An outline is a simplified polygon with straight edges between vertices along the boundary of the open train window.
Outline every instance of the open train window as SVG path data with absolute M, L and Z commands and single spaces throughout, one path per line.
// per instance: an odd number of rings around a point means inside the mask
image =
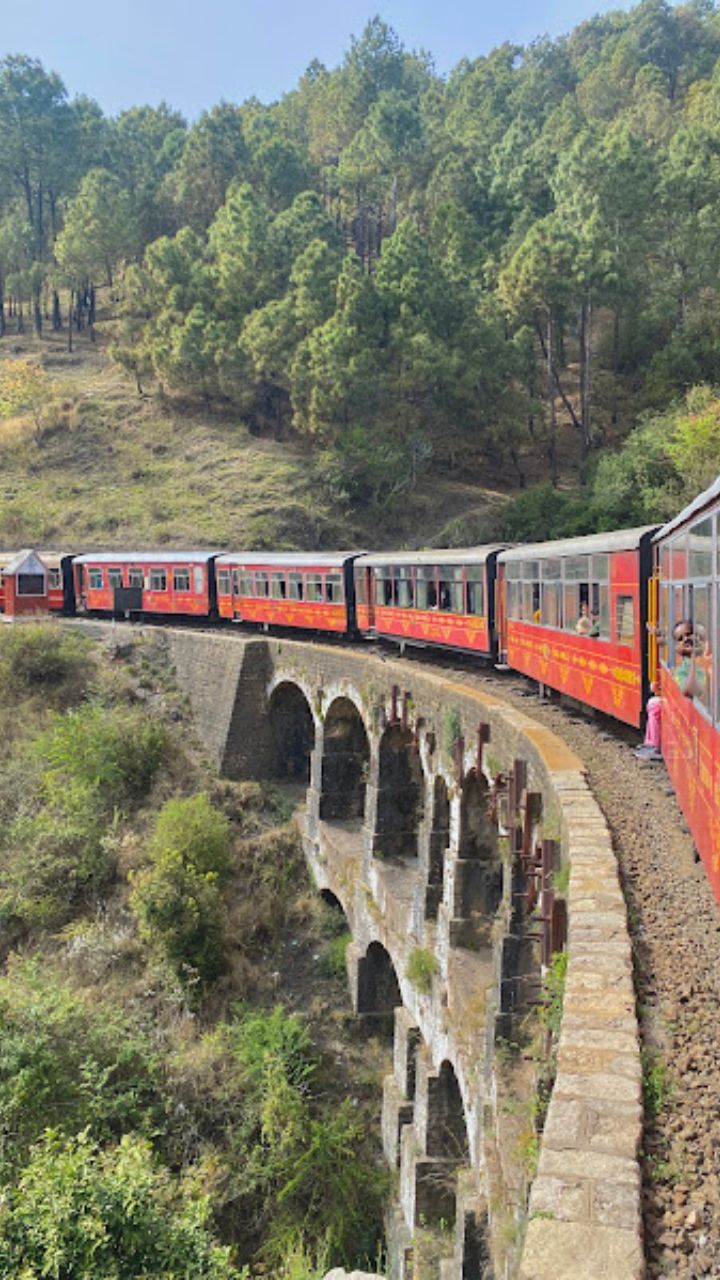
M 230 595 L 230 570 L 219 570 L 217 577 L 218 594 L 224 596 Z
M 144 577 L 142 568 L 131 567 L 128 572 L 128 584 L 130 588 L 143 589 L 144 585 Z
M 254 573 L 255 596 L 262 598 L 268 598 L 270 590 L 269 576 L 267 572 L 260 571 Z
M 610 640 L 610 624 L 609 587 L 607 582 L 595 581 L 591 583 L 590 596 L 590 606 L 591 618 L 596 629 L 596 633 L 599 638 L 606 640 Z M 607 561 L 608 557 L 593 557 L 593 561 L 600 559 Z
M 325 584 L 326 602 L 336 604 L 341 603 L 343 598 L 342 581 L 342 576 L 339 574 L 328 574 L 325 579 Z
M 90 590 L 101 590 L 103 586 L 103 574 L 101 568 L 90 568 L 88 571 L 88 586 Z
M 403 608 L 410 609 L 414 607 L 415 592 L 415 586 L 412 568 L 408 566 L 401 566 L 398 570 L 398 575 L 395 581 L 395 596 L 398 607 Z
M 62 584 L 61 573 L 60 568 L 52 568 L 48 570 L 48 588 L 52 590 L 60 588 Z
M 393 570 L 389 567 L 383 566 L 377 572 L 377 596 L 378 604 L 382 606 L 389 607 L 393 607 Z
M 122 570 L 118 567 L 112 567 L 107 569 L 108 585 L 111 590 L 122 588 L 123 583 L 122 578 Z
M 17 578 L 17 592 L 18 596 L 43 596 L 46 590 L 45 583 L 45 575 L 42 573 L 37 574 L 31 573 L 18 573 Z
M 705 711 L 708 716 L 712 716 L 712 701 L 714 637 L 712 602 L 712 587 L 708 584 L 693 587 L 690 616 L 693 624 L 695 652 L 695 679 L 694 700 Z
M 439 583 L 439 610 L 461 615 L 464 611 L 463 586 L 462 576 L 463 572 L 462 567 L 450 568 L 444 565 L 440 571 L 441 575 Z
M 291 572 L 288 576 L 288 593 L 291 600 L 303 601 L 304 596 L 304 590 L 303 577 L 302 573 L 296 572 Z
M 271 576 L 271 595 L 273 599 L 285 599 L 287 590 L 286 583 L 285 574 L 280 572 L 273 572 Z
M 167 575 L 165 569 L 151 569 L 150 574 L 150 583 L 149 590 L 155 592 L 164 592 L 167 588 Z
M 252 572 L 247 570 L 235 570 L 233 575 L 235 595 L 245 598 L 255 596 L 255 580 Z
M 173 591 L 179 593 L 187 593 L 190 589 L 190 573 L 188 568 L 177 568 L 173 570 Z
M 307 602 L 318 603 L 323 603 L 323 581 L 322 576 L 315 574 L 308 574 L 306 581 Z

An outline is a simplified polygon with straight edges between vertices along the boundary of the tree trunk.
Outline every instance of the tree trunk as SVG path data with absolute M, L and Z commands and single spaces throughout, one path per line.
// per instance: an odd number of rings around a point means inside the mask
M 618 309 L 614 310 L 613 331 L 613 353 L 612 360 L 613 382 L 613 398 L 611 419 L 613 426 L 617 425 L 619 415 L 618 412 L 618 390 L 619 374 L 620 352 L 620 314 Z
M 75 292 L 71 287 L 70 294 L 68 324 L 68 351 L 72 353 L 73 347 L 73 311 Z
M 581 304 L 579 322 L 580 386 L 581 398 L 581 420 L 582 452 L 583 458 L 587 456 L 591 443 L 590 408 L 590 375 L 591 353 L 591 307 L 590 292 L 588 291 Z
M 52 322 L 52 328 L 56 332 L 62 328 L 62 318 L 59 297 L 57 290 L 53 290 Z
M 43 324 L 41 302 L 41 291 L 40 286 L 36 286 L 34 293 L 33 303 L 34 315 L 34 328 L 37 336 L 41 336 L 43 331 Z
M 25 331 L 23 306 L 20 302 L 17 314 L 17 331 L 18 335 L 22 335 Z
M 549 428 L 548 453 L 551 481 L 553 488 L 557 487 L 558 480 L 557 463 L 557 423 L 555 399 L 555 384 L 556 380 L 553 362 L 553 351 L 554 339 L 552 314 L 549 310 L 547 318 L 547 390 L 549 413 Z

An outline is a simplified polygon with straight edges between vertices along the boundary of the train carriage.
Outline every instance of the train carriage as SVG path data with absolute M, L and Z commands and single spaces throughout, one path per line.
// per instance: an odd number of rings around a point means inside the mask
M 720 476 L 714 484 L 656 534 L 655 542 L 659 582 L 659 651 L 662 704 L 662 750 L 672 783 L 715 894 L 720 902 L 720 697 L 718 682 L 720 674 L 716 640 L 720 623 L 719 587 L 720 583 Z M 690 627 L 677 627 L 680 622 L 691 624 L 692 642 L 683 645 L 679 635 Z
M 257 551 L 232 553 L 218 557 L 216 564 L 218 607 L 219 617 L 235 621 L 280 627 L 293 627 L 344 634 L 355 630 L 355 610 L 352 565 L 358 553 L 345 552 L 325 553 L 272 553 Z
M 522 546 L 503 551 L 499 557 L 500 651 L 507 665 L 568 696 L 630 724 L 640 726 L 648 693 L 648 673 L 646 636 L 648 585 L 652 567 L 652 536 L 657 526 Z
M 216 616 L 215 579 L 213 565 L 218 553 L 213 551 L 155 551 L 151 552 L 129 552 L 89 553 L 75 558 L 74 565 L 76 601 L 79 607 L 89 612 L 111 613 L 119 616 L 147 614 L 211 617 Z
M 496 559 L 501 546 L 488 546 L 465 549 L 361 555 L 354 565 L 358 628 L 361 632 L 413 644 L 424 644 L 472 652 L 491 659 L 495 654 L 495 635 L 494 620 Z
M 71 614 L 74 610 L 74 597 L 72 577 L 72 556 L 64 552 L 42 550 L 37 552 L 27 551 L 0 552 L 0 613 L 15 617 L 21 614 L 53 612 Z

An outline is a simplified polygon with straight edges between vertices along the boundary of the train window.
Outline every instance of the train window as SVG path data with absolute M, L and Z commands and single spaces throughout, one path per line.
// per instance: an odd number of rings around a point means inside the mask
M 363 605 L 367 605 L 367 572 L 363 569 L 354 572 L 354 590 L 356 603 Z
M 688 577 L 687 537 L 687 533 L 684 532 L 672 540 L 670 549 L 671 561 L 671 577 L 674 581 L 683 580 Z
M 693 591 L 692 618 L 694 631 L 695 661 L 694 699 L 708 714 L 712 715 L 712 673 L 714 641 L 712 619 L 711 586 L 696 586 Z
M 668 652 L 668 647 L 669 593 L 670 589 L 668 585 L 662 584 L 660 588 L 659 597 L 659 628 L 658 645 L 660 661 L 667 664 Z
M 285 574 L 280 572 L 273 572 L 271 575 L 271 589 L 270 594 L 273 599 L 286 599 L 286 585 Z
M 542 623 L 546 626 L 557 628 L 562 627 L 562 607 L 561 593 L 562 589 L 560 583 L 544 583 L 542 590 L 542 600 L 541 613 Z
M 398 571 L 399 576 L 395 580 L 395 597 L 399 608 L 414 608 L 414 579 L 412 575 L 413 571 L 410 567 L 403 566 Z
M 319 603 L 323 603 L 323 581 L 322 576 L 314 574 L 308 574 L 306 580 L 306 597 L 308 602 Z
M 592 569 L 591 578 L 596 582 L 609 582 L 609 554 L 600 554 L 592 556 Z
M 468 567 L 466 572 L 467 580 L 466 584 L 467 600 L 467 613 L 476 616 L 484 616 L 484 567 L 477 565 Z M 517 585 L 519 594 L 519 583 Z
M 442 565 L 440 569 L 439 594 L 439 610 L 462 615 L 464 606 L 463 595 L 462 567 L 450 568 Z
M 288 576 L 288 594 L 290 599 L 295 600 L 302 601 L 304 597 L 304 586 L 303 575 L 299 572 L 291 572 Z
M 193 570 L 194 592 L 197 594 L 202 594 L 205 589 L 205 572 L 203 566 L 194 566 Z
M 218 594 L 225 596 L 230 594 L 230 570 L 219 570 L 217 576 Z
M 664 543 L 660 549 L 659 565 L 660 567 L 660 576 L 663 581 L 668 581 L 670 577 L 670 549 L 668 544 Z
M 691 527 L 689 534 L 689 576 L 694 579 L 705 579 L 713 577 L 713 525 L 712 518 L 708 518 Z
M 377 601 L 380 606 L 392 607 L 393 603 L 393 571 L 390 567 L 384 566 L 377 570 Z
M 565 629 L 572 632 L 577 630 L 581 615 L 580 583 L 565 583 L 563 594 L 563 612 Z M 588 624 L 586 635 L 590 629 Z
M 88 572 L 88 585 L 90 590 L 101 590 L 103 586 L 103 574 L 101 568 L 90 568 Z
M 245 570 L 235 570 L 233 576 L 235 595 L 243 597 L 253 597 L 255 594 L 255 582 L 253 572 Z
M 615 602 L 616 616 L 615 638 L 617 643 L 625 645 L 633 645 L 635 638 L 635 611 L 633 597 L 628 595 L 618 595 Z
M 542 574 L 543 581 L 559 581 L 561 577 L 561 561 L 558 559 L 548 559 L 541 562 Z
M 269 596 L 270 588 L 269 576 L 267 572 L 260 571 L 254 573 L 255 587 L 255 596 L 262 598 L 266 598 Z
M 566 581 L 588 582 L 590 578 L 590 561 L 588 556 L 582 556 L 578 557 L 569 557 L 564 560 L 564 576 Z
M 336 604 L 341 603 L 343 598 L 342 581 L 342 576 L 339 574 L 328 574 L 325 579 L 325 597 L 327 602 Z
M 143 589 L 144 585 L 144 577 L 142 568 L 131 567 L 128 572 L 128 583 L 129 587 Z
M 118 567 L 113 567 L 107 569 L 108 584 L 109 588 L 114 590 L 115 589 L 122 588 L 122 570 Z
M 48 589 L 58 589 L 61 585 L 61 571 L 57 568 L 52 568 L 48 570 Z
M 522 578 L 527 581 L 539 581 L 540 577 L 540 562 L 536 560 L 532 561 L 522 562 Z
M 590 611 L 593 628 L 592 634 L 606 640 L 610 640 L 610 625 L 609 588 L 607 584 L 592 582 L 591 589 Z M 598 558 L 594 557 L 594 561 Z
M 167 590 L 167 575 L 165 569 L 151 569 L 150 574 L 150 583 L 149 587 L 150 591 L 163 592 Z
M 540 586 L 539 582 L 525 582 L 523 585 L 522 608 L 522 618 L 527 622 L 539 623 L 541 619 L 540 600 Z
M 190 573 L 188 568 L 183 567 L 173 569 L 173 591 L 179 593 L 187 593 L 190 589 Z
M 438 602 L 436 578 L 436 570 L 434 566 L 422 566 L 417 569 L 416 578 L 417 606 L 420 609 L 432 610 L 437 608 Z
M 522 562 L 518 561 L 511 561 L 506 564 L 506 577 L 508 581 L 514 581 L 522 578 Z
M 18 596 L 44 596 L 46 589 L 46 582 L 44 573 L 18 573 L 17 578 L 17 592 Z

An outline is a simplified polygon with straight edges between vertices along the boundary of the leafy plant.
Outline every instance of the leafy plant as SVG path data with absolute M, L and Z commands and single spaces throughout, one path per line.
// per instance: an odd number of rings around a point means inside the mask
M 420 992 L 426 994 L 431 991 L 433 978 L 439 971 L 439 965 L 436 957 L 429 949 L 421 948 L 414 948 L 409 955 L 406 971 L 406 976 Z

